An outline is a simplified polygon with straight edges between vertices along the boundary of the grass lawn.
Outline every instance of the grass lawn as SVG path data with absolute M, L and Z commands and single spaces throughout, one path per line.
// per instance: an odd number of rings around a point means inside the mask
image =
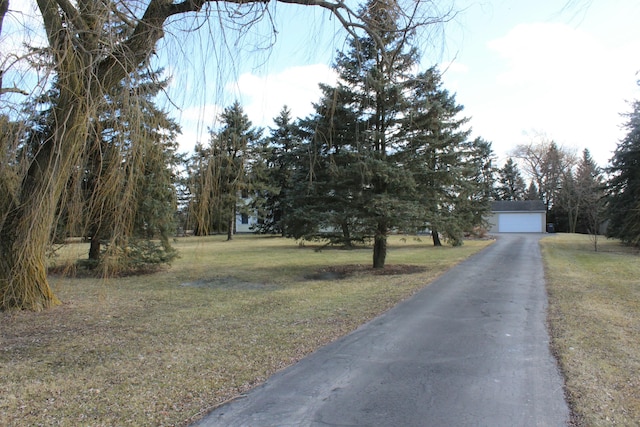
M 599 252 L 594 252 L 589 236 L 560 234 L 542 240 L 542 250 L 545 262 L 549 301 L 549 320 L 553 347 L 565 376 L 567 395 L 575 417 L 575 424 L 583 426 L 639 425 L 640 421 L 640 259 L 637 251 L 620 245 L 617 241 L 599 239 Z
M 432 248 L 430 238 L 392 237 L 387 262 L 392 272 L 413 274 L 374 275 L 370 269 L 353 265 L 369 266 L 372 255 L 371 248 L 348 250 L 326 249 L 319 252 L 286 239 L 246 235 L 227 243 L 224 236 L 180 238 L 176 244 L 182 256 L 170 269 L 150 275 L 107 280 L 51 277 L 51 284 L 63 305 L 44 312 L 0 312 L 0 426 L 36 425 L 89 426 L 110 425 L 184 425 L 202 416 L 212 407 L 241 394 L 321 346 L 349 332 L 416 292 L 447 269 L 488 245 L 491 241 L 467 241 L 463 247 Z M 75 244 L 63 248 L 58 263 L 88 251 L 87 245 Z M 346 271 L 354 272 L 341 280 L 331 278 Z M 420 272 L 397 266 L 420 266 Z

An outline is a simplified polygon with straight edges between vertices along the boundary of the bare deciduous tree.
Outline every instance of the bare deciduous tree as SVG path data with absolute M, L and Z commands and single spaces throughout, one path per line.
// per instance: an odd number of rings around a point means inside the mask
M 548 211 L 557 200 L 564 171 L 570 170 L 574 166 L 576 161 L 575 154 L 568 150 L 558 146 L 555 142 L 543 136 L 539 136 L 537 139 L 527 144 L 521 144 L 515 147 L 511 154 L 512 157 L 519 160 L 524 172 L 536 186 L 539 193 Z

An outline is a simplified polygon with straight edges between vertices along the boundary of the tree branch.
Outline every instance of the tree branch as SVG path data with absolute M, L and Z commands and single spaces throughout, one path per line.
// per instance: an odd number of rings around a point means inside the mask
M 62 20 L 58 12 L 58 5 L 55 0 L 37 0 L 37 3 L 43 18 L 43 22 L 49 43 L 49 45 L 53 48 L 59 47 L 61 40 Z
M 7 93 L 16 93 L 21 94 L 26 96 L 30 95 L 25 91 L 14 86 L 13 88 L 0 88 L 0 95 L 3 95 Z
M 57 3 L 61 10 L 65 13 L 66 17 L 70 20 L 75 28 L 80 31 L 86 31 L 88 30 L 77 9 L 73 6 L 69 0 L 56 0 Z
M 168 18 L 175 15 L 200 12 L 206 3 L 218 2 L 220 0 L 185 0 L 175 4 L 168 0 L 151 0 L 142 17 L 138 22 L 132 35 L 120 46 L 118 51 L 103 60 L 98 67 L 97 74 L 101 85 L 105 88 L 112 87 L 125 77 L 148 58 L 154 50 L 156 44 L 164 35 L 163 26 Z M 344 27 L 354 36 L 353 28 L 367 29 L 364 25 L 355 23 L 338 12 L 345 11 L 348 17 L 357 16 L 343 2 L 334 3 L 323 0 L 274 0 L 286 3 L 321 7 L 333 12 Z M 256 3 L 267 3 L 272 0 L 225 0 L 224 3 L 231 3 L 241 5 L 246 5 Z M 38 0 L 39 3 L 51 2 L 51 0 Z
M 9 0 L 0 0 L 0 36 L 2 33 L 2 25 L 5 17 L 8 11 L 9 5 Z

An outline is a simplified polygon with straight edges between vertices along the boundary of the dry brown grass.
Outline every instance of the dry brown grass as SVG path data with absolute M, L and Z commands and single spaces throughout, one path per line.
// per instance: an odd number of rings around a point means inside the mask
M 345 334 L 404 299 L 455 264 L 486 246 L 489 241 L 470 241 L 460 248 L 433 248 L 428 237 L 420 241 L 391 238 L 388 264 L 421 266 L 425 269 L 412 274 L 372 275 L 370 269 L 338 266 L 370 264 L 371 249 L 314 251 L 311 247 L 302 248 L 291 240 L 241 235 L 234 242 L 225 242 L 222 236 L 180 239 L 176 244 L 183 257 L 170 269 L 150 275 L 109 280 L 53 278 L 51 283 L 64 305 L 42 312 L 0 312 L 0 426 L 34 425 L 93 426 L 112 425 L 184 425 L 201 416 L 213 406 L 242 393 L 321 346 Z M 352 273 L 341 280 L 306 280 L 306 275 L 331 268 Z M 66 247 L 57 263 L 87 250 L 84 244 Z
M 567 396 L 575 416 L 575 424 L 585 426 L 638 425 L 640 420 L 640 260 L 637 252 L 620 245 L 617 241 L 601 239 L 599 243 L 599 252 L 594 252 L 592 243 L 587 236 L 575 235 L 559 235 L 542 240 L 542 247 L 546 268 L 549 302 L 549 318 L 553 347 L 565 376 Z

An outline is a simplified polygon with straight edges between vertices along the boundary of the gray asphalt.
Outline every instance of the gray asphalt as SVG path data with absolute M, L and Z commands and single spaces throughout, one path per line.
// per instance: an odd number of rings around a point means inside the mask
M 455 267 L 410 299 L 337 341 L 320 349 L 295 365 L 278 373 L 246 395 L 214 410 L 196 425 L 201 426 L 490 426 L 566 426 L 569 420 L 569 411 L 564 398 L 562 380 L 549 349 L 549 338 L 545 324 L 547 302 L 542 262 L 538 244 L 539 234 L 502 234 L 490 247 Z

